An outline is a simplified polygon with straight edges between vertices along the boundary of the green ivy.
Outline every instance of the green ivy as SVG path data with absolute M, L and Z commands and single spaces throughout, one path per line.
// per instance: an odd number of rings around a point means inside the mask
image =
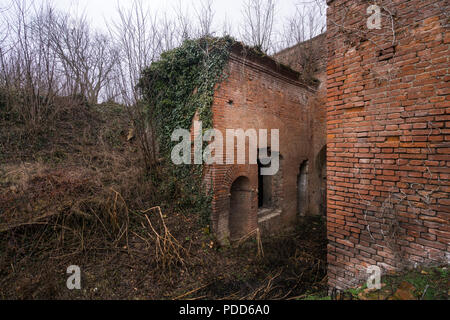
M 195 113 L 198 112 L 199 118 L 203 125 L 203 131 L 213 128 L 211 107 L 213 102 L 216 85 L 224 80 L 226 76 L 224 71 L 229 58 L 231 47 L 235 41 L 231 37 L 217 38 L 208 37 L 195 40 L 187 40 L 179 47 L 162 54 L 160 59 L 144 70 L 138 86 L 144 98 L 147 121 L 151 121 L 156 131 L 161 156 L 164 160 L 164 175 L 156 178 L 160 194 L 167 200 L 166 205 L 174 206 L 178 209 L 194 210 L 198 212 L 202 225 L 208 224 L 211 210 L 211 193 L 205 193 L 202 183 L 203 165 L 173 165 L 170 159 L 172 149 L 178 142 L 171 142 L 171 135 L 175 129 L 190 129 Z

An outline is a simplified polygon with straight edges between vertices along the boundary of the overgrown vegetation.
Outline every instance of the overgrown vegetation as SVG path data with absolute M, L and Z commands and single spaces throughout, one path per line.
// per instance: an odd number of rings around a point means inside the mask
M 139 168 L 139 154 L 136 145 L 126 143 L 126 133 L 129 125 L 122 106 L 101 106 L 88 108 L 82 105 L 73 104 L 62 111 L 55 120 L 31 133 L 26 124 L 19 121 L 0 121 L 0 152 L 1 156 L 0 177 L 0 252 L 0 274 L 3 297 L 32 298 L 18 287 L 5 285 L 11 281 L 20 284 L 28 281 L 40 283 L 46 298 L 50 293 L 45 289 L 61 287 L 45 278 L 59 273 L 60 261 L 67 263 L 66 257 L 81 262 L 79 257 L 84 257 L 97 250 L 114 250 L 123 246 L 128 242 L 132 227 L 137 219 L 131 212 L 151 200 L 152 195 Z
M 381 290 L 368 289 L 366 284 L 359 287 L 350 289 L 341 294 L 338 298 L 344 299 L 361 300 L 448 300 L 449 294 L 450 274 L 447 266 L 440 267 L 429 267 L 417 268 L 388 274 L 383 276 L 381 280 Z
M 260 300 L 265 299 L 274 300 L 283 299 L 294 300 L 302 297 L 309 292 L 326 292 L 327 288 L 326 265 L 326 232 L 325 221 L 319 217 L 306 217 L 299 221 L 295 230 L 282 234 L 263 237 L 262 245 L 264 249 L 264 257 L 258 255 L 258 245 L 256 240 L 246 242 L 240 245 L 231 247 L 219 247 L 215 250 L 221 259 L 216 262 L 219 268 L 210 273 L 206 273 L 202 285 L 198 285 L 191 290 L 178 297 L 185 299 L 239 299 Z
M 140 85 L 146 99 L 135 107 L 141 111 L 135 114 L 122 105 L 110 103 L 91 105 L 72 96 L 65 97 L 55 96 L 47 114 L 31 130 L 28 122 L 21 118 L 21 110 L 27 106 L 21 99 L 1 98 L 0 125 L 0 286 L 0 299 L 96 299 L 182 299 L 221 298 L 274 299 L 289 298 L 326 285 L 325 268 L 325 228 L 321 221 L 310 221 L 294 232 L 276 237 L 266 237 L 263 242 L 265 257 L 258 256 L 258 243 L 244 242 L 238 247 L 219 247 L 206 226 L 210 213 L 210 198 L 201 183 L 203 167 L 175 166 L 170 162 L 171 134 L 175 128 L 190 128 L 195 112 L 203 123 L 204 131 L 212 127 L 211 108 L 215 87 L 227 76 L 224 72 L 233 40 L 229 38 L 204 38 L 197 41 L 186 41 L 182 47 L 164 54 L 160 62 L 154 64 L 144 72 Z M 146 134 L 146 124 L 155 129 L 160 151 L 154 172 L 143 165 L 145 156 L 136 131 L 136 120 Z M 71 265 L 79 265 L 82 271 L 82 291 L 69 291 L 66 287 L 66 268 Z M 132 117 L 141 114 L 146 117 Z
M 180 211 L 189 208 L 196 210 L 199 214 L 203 225 L 207 225 L 210 214 L 210 194 L 204 190 L 206 185 L 202 182 L 204 170 L 203 165 L 173 165 L 171 158 L 171 151 L 178 141 L 174 142 L 171 138 L 173 133 L 176 129 L 184 129 L 189 130 L 192 126 L 194 115 L 197 114 L 202 124 L 203 133 L 207 130 L 212 128 L 212 106 L 215 88 L 225 77 L 225 67 L 228 61 L 231 45 L 235 42 L 231 37 L 215 38 L 204 37 L 198 40 L 188 40 L 180 47 L 162 54 L 161 59 L 143 71 L 142 77 L 138 85 L 142 92 L 146 107 L 145 112 L 146 120 L 155 131 L 161 156 L 159 166 L 149 171 L 163 198 L 160 202 L 167 206 L 168 202 Z
M 202 30 L 194 31 L 194 23 L 179 10 L 177 20 L 161 20 L 136 0 L 129 9 L 117 7 L 121 19 L 111 24 L 109 36 L 90 29 L 86 16 L 75 17 L 55 9 L 50 2 L 15 1 L 7 8 L 0 8 L 0 231 L 0 299 L 178 299 L 223 298 L 274 299 L 289 298 L 326 285 L 325 268 L 325 230 L 323 221 L 308 221 L 293 233 L 263 239 L 265 257 L 257 255 L 261 243 L 244 242 L 238 247 L 219 247 L 206 226 L 210 216 L 211 195 L 204 191 L 203 166 L 174 166 L 169 158 L 172 148 L 171 133 L 178 128 L 189 129 L 196 112 L 203 124 L 203 131 L 212 128 L 211 106 L 216 87 L 226 77 L 225 68 L 234 41 L 231 37 L 213 38 L 211 1 L 206 2 L 199 16 Z M 68 291 L 66 268 L 76 264 L 82 269 L 82 291 Z M 135 86 L 140 74 L 141 82 Z

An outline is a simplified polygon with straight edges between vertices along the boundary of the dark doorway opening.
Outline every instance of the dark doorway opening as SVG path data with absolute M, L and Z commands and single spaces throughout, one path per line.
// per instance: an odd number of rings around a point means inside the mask
M 261 174 L 261 169 L 265 167 L 270 167 L 271 163 L 265 164 L 261 163 L 260 158 L 260 151 L 258 157 L 258 208 L 267 208 L 272 207 L 273 203 L 272 194 L 272 176 L 264 175 Z M 267 153 L 270 158 L 270 149 L 268 149 Z
M 327 149 L 326 144 L 321 150 L 318 155 L 317 158 L 317 163 L 318 175 L 320 183 L 320 197 L 319 208 L 320 214 L 324 216 L 326 215 L 327 207 Z
M 304 215 L 306 214 L 307 202 L 308 172 L 308 162 L 306 159 L 300 166 L 299 173 L 297 178 L 298 206 L 298 214 L 300 215 Z
M 251 196 L 252 194 L 250 186 L 250 182 L 247 177 L 241 176 L 234 181 L 231 187 L 230 194 L 229 228 L 230 234 L 230 239 L 234 240 L 238 239 L 246 234 L 248 227 L 250 217 L 251 207 Z

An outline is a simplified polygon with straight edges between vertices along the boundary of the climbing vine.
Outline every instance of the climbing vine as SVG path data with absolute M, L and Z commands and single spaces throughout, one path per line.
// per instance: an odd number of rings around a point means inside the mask
M 193 209 L 200 213 L 200 220 L 203 225 L 208 224 L 211 208 L 211 194 L 204 191 L 203 178 L 203 165 L 174 165 L 170 160 L 172 148 L 179 142 L 171 142 L 171 136 L 175 129 L 190 129 L 195 114 L 197 113 L 205 131 L 213 127 L 211 106 L 213 102 L 216 85 L 225 79 L 226 75 L 224 72 L 234 40 L 230 37 L 218 38 L 207 37 L 196 40 L 187 40 L 179 47 L 162 54 L 160 59 L 144 70 L 138 86 L 144 99 L 146 121 L 151 122 L 155 132 L 162 162 L 159 166 L 161 171 L 150 173 L 158 187 L 158 191 L 166 200 L 166 205 L 174 206 L 178 209 Z

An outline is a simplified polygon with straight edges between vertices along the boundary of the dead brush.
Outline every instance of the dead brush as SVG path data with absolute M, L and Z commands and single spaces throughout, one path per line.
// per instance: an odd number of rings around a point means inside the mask
M 187 251 L 170 232 L 166 224 L 160 207 L 159 206 L 153 207 L 144 211 L 141 211 L 144 215 L 151 232 L 147 232 L 150 239 L 152 239 L 155 245 L 155 258 L 158 268 L 169 272 L 178 267 L 185 267 L 187 263 L 185 259 L 188 253 Z M 156 224 L 151 222 L 151 220 L 147 214 L 149 212 L 157 213 L 159 228 Z
M 256 288 L 254 288 L 249 292 L 238 291 L 224 297 L 219 300 L 282 300 L 286 298 L 290 294 L 292 290 L 289 290 L 287 294 L 283 292 L 283 288 L 281 284 L 277 284 L 281 279 L 283 275 L 284 268 L 280 268 L 274 272 L 270 272 L 260 283 Z
M 72 213 L 76 213 L 78 216 L 83 217 L 85 222 L 89 224 L 90 237 L 102 239 L 107 242 L 109 247 L 114 248 L 122 247 L 125 245 L 127 249 L 129 248 L 130 220 L 130 212 L 126 201 L 121 193 L 110 187 L 111 190 L 99 189 L 96 194 L 86 197 L 80 199 L 75 202 L 70 209 Z M 96 246 L 95 242 L 93 245 Z
M 257 228 L 245 235 L 239 239 L 238 239 L 234 245 L 235 247 L 239 247 L 245 242 L 249 239 L 255 236 L 255 240 L 257 244 L 257 257 L 262 258 L 264 257 L 264 253 L 263 246 L 261 238 L 261 233 L 259 228 Z
M 283 271 L 283 267 L 277 271 L 277 272 L 273 274 L 269 274 L 261 286 L 246 296 L 242 297 L 243 300 L 259 300 L 270 299 L 274 300 L 283 298 L 282 296 L 275 294 L 275 290 L 280 287 L 274 285 L 276 281 L 281 275 Z
M 114 242 L 116 245 L 123 239 L 126 241 L 128 249 L 129 229 L 130 222 L 129 215 L 129 210 L 126 203 L 125 199 L 121 195 L 121 194 L 113 189 L 111 189 L 114 193 L 108 202 L 107 212 L 109 216 L 109 220 L 112 227 L 112 232 L 117 236 Z

